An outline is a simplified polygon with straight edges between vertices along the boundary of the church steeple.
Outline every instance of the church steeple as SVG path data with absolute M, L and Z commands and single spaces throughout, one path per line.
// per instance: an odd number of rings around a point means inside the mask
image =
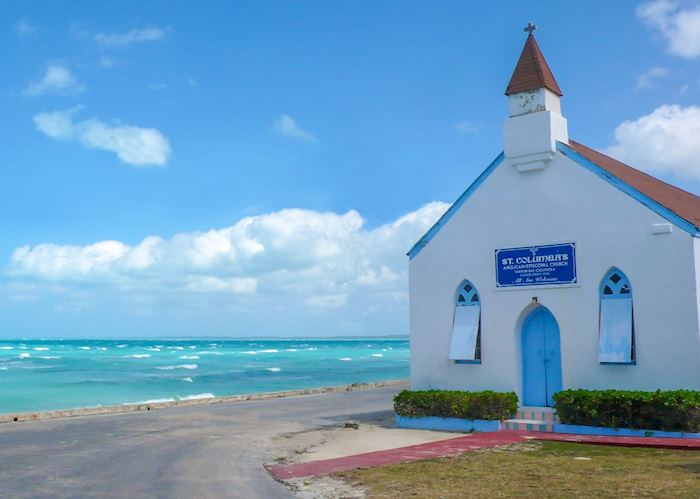
M 536 27 L 531 22 L 525 29 L 528 36 L 505 93 L 508 97 L 509 118 L 505 121 L 504 132 L 504 151 L 506 156 L 518 171 L 542 170 L 554 158 L 557 141 L 568 143 L 568 129 L 566 119 L 562 116 L 560 100 L 562 93 L 532 33 Z
M 516 93 L 538 90 L 541 88 L 546 88 L 558 96 L 563 95 L 540 49 L 532 32 L 530 32 L 515 68 L 505 93 L 506 97 Z

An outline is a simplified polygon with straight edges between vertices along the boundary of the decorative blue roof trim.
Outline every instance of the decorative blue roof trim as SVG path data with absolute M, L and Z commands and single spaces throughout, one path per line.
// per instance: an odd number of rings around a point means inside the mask
M 700 229 L 691 223 L 684 219 L 622 180 L 578 153 L 565 144 L 557 141 L 557 150 L 575 162 L 583 166 L 587 169 L 635 199 L 692 236 L 696 237 L 700 236 Z
M 476 179 L 467 189 L 440 218 L 421 238 L 408 252 L 409 259 L 413 259 L 432 239 L 439 231 L 452 217 L 457 211 L 471 195 L 486 179 L 493 171 L 504 159 L 504 154 L 502 151 L 498 156 Z

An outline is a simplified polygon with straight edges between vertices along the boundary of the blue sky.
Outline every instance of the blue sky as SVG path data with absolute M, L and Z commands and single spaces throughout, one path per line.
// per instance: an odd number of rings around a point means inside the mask
M 573 139 L 605 151 L 693 192 L 700 192 L 700 107 L 700 7 L 697 2 L 648 2 L 426 2 L 94 2 L 7 2 L 0 13 L 0 119 L 3 180 L 0 184 L 0 334 L 10 336 L 265 335 L 406 334 L 407 328 L 406 250 L 502 149 L 501 129 L 508 105 L 503 93 L 525 39 L 522 28 L 529 20 L 538 23 L 537 39 L 563 91 L 563 109 Z

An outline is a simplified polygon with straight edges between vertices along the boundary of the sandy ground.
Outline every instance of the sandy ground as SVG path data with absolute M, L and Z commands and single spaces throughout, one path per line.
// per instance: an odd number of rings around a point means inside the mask
M 419 430 L 400 429 L 395 427 L 393 417 L 387 417 L 371 421 L 359 422 L 349 420 L 341 425 L 293 434 L 283 435 L 278 440 L 280 447 L 284 451 L 279 461 L 288 462 L 305 462 L 328 459 L 396 448 L 453 438 L 464 435 L 459 433 Z
M 349 420 L 338 425 L 309 431 L 281 435 L 273 443 L 281 451 L 277 461 L 285 463 L 306 462 L 334 458 L 419 444 L 453 438 L 465 435 L 460 433 L 400 429 L 395 427 L 394 418 L 389 415 L 363 422 Z M 300 498 L 329 499 L 352 498 L 364 498 L 365 493 L 342 482 L 328 477 L 288 480 L 287 484 Z

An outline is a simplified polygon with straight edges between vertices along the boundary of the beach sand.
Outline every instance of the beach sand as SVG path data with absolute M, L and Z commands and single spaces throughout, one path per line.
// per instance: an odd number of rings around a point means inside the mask
M 278 463 L 295 463 L 329 459 L 425 443 L 453 438 L 463 434 L 422 430 L 396 429 L 393 416 L 385 415 L 374 419 L 359 421 L 349 420 L 335 426 L 296 433 L 282 435 L 273 440 L 273 444 L 279 451 Z M 320 499 L 359 498 L 365 497 L 364 491 L 353 487 L 348 484 L 327 476 L 284 481 L 297 496 L 304 499 Z

